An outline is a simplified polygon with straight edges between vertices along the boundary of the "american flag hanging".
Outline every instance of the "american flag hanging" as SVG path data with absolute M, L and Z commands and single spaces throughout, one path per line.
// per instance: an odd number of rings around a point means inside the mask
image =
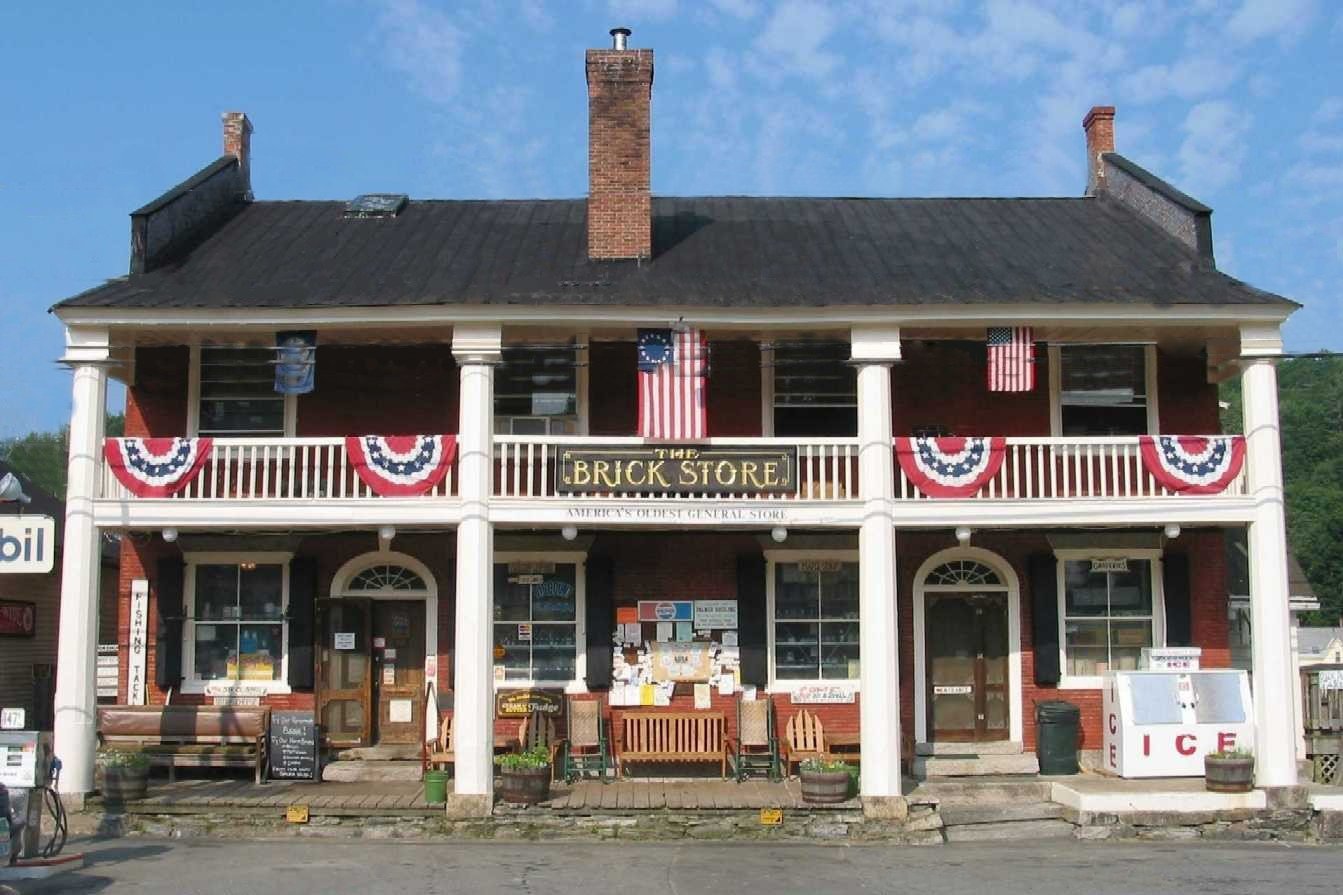
M 637 351 L 639 396 L 638 436 L 668 439 L 699 439 L 707 437 L 707 415 L 706 382 L 708 371 L 708 344 L 702 332 L 696 329 L 676 330 L 639 330 Z
M 989 327 L 987 331 L 987 379 L 989 392 L 1031 392 L 1035 385 L 1035 348 L 1032 327 Z

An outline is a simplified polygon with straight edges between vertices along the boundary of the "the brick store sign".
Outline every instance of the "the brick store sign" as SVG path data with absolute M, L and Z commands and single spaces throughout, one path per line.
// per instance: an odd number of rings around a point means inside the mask
M 659 494 L 785 494 L 796 490 L 796 449 L 791 447 L 769 448 L 721 446 L 705 447 L 621 447 L 599 448 L 564 446 L 559 451 L 557 491 L 564 494 L 598 493 Z

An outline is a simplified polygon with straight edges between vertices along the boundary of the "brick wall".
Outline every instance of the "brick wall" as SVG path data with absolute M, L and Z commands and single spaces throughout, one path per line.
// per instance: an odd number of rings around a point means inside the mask
M 459 379 L 449 344 L 424 344 L 420 345 L 327 345 L 319 348 L 315 391 L 298 398 L 297 429 L 298 436 L 340 436 L 358 434 L 414 434 L 453 433 L 457 432 Z
M 165 347 L 139 347 L 135 353 L 136 372 L 134 384 L 126 389 L 125 434 L 131 437 L 166 437 L 185 434 L 187 425 L 189 362 L 189 349 L 184 346 Z
M 1206 362 L 1202 354 L 1175 354 L 1160 349 L 1158 353 L 1158 405 L 1160 432 L 1172 434 L 1214 434 L 1221 432 L 1217 385 L 1207 382 Z
M 893 430 L 896 435 L 910 434 L 918 427 L 939 426 L 956 436 L 986 435 L 1027 436 L 1049 434 L 1050 422 L 1047 351 L 1042 343 L 1037 347 L 1036 389 L 1026 393 L 990 393 L 987 389 L 987 353 L 983 342 L 944 341 L 928 342 L 910 341 L 903 346 L 904 359 L 892 367 L 892 398 Z
M 585 56 L 589 101 L 589 196 L 587 205 L 588 255 L 595 259 L 622 259 L 647 258 L 652 256 L 650 104 L 653 75 L 653 51 L 645 50 L 589 50 Z

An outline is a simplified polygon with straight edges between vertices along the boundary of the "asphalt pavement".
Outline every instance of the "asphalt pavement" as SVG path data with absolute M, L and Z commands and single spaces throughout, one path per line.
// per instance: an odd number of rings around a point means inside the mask
M 984 843 L 930 847 L 846 846 L 829 847 L 796 844 L 622 843 L 399 843 L 364 840 L 314 841 L 155 840 L 131 838 L 70 845 L 89 852 L 89 867 L 52 881 L 19 889 L 22 895 L 51 892 L 174 895 L 257 893 L 264 895 L 343 895 L 347 893 L 526 893 L 532 895 L 559 893 L 642 895 L 841 893 L 931 893 L 935 895 L 1092 895 L 1165 893 L 1336 895 L 1343 887 L 1343 847 L 1236 844 L 1093 842 Z

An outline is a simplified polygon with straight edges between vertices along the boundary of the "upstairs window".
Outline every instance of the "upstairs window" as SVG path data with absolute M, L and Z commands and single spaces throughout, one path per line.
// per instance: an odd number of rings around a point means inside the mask
M 857 434 L 857 393 L 856 370 L 848 363 L 850 356 L 849 342 L 776 342 L 773 351 L 773 410 L 774 436 L 853 436 Z
M 209 436 L 284 436 L 286 432 L 286 397 L 275 391 L 275 349 L 263 347 L 204 346 L 200 348 L 199 375 L 198 434 Z
M 1061 345 L 1058 351 L 1060 436 L 1107 436 L 1148 434 L 1149 406 L 1148 358 L 1152 345 Z
M 497 434 L 532 435 L 560 435 L 577 434 L 579 429 L 578 386 L 578 347 L 573 344 L 558 345 L 518 345 L 505 347 L 502 352 L 502 363 L 495 371 L 495 430 Z

